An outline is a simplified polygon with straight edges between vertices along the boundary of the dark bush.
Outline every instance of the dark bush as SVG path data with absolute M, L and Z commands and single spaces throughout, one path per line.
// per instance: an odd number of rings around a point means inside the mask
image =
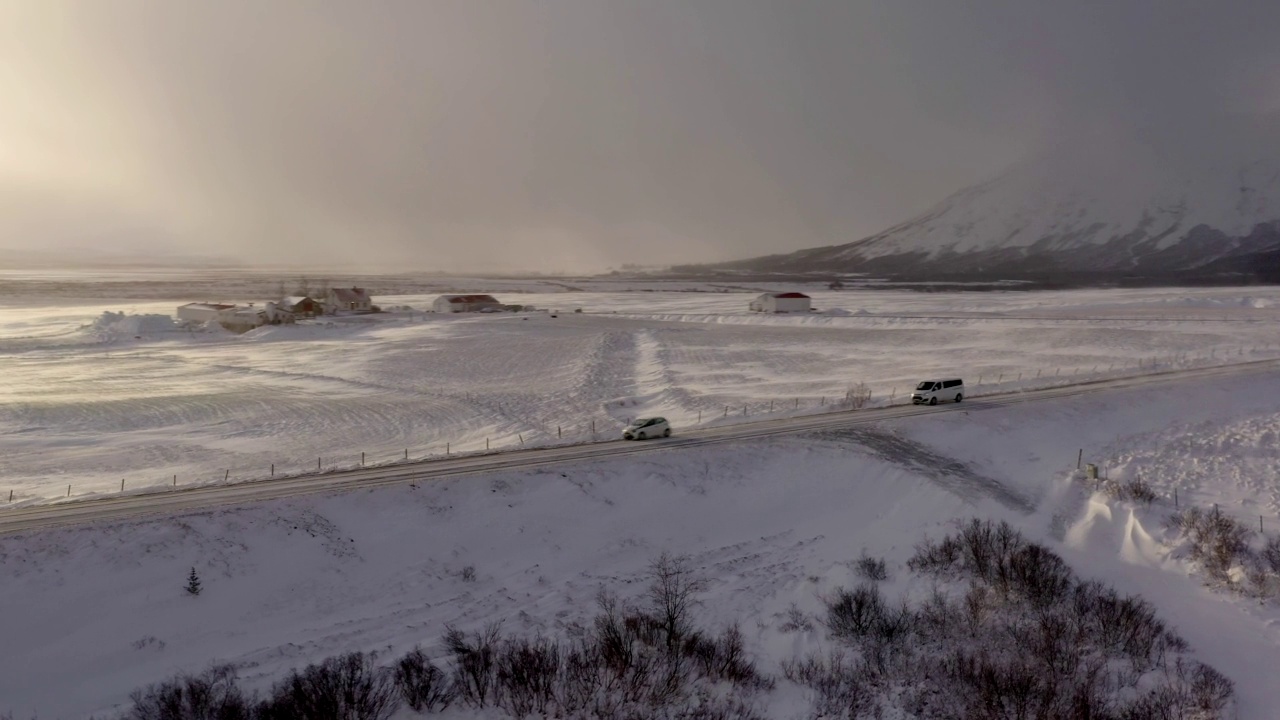
M 1171 517 L 1170 525 L 1181 530 L 1188 540 L 1191 557 L 1202 564 L 1207 575 L 1215 581 L 1230 585 L 1229 569 L 1247 558 L 1250 552 L 1249 542 L 1253 531 L 1236 520 L 1216 511 L 1206 512 L 1197 508 L 1191 508 Z
M 431 712 L 438 708 L 445 708 L 452 699 L 452 689 L 447 675 L 440 669 L 431 663 L 420 649 L 416 647 L 397 662 L 394 671 L 394 680 L 404 702 L 416 712 Z
M 254 702 L 240 691 L 235 670 L 231 665 L 214 666 L 200 675 L 181 675 L 142 690 L 135 690 L 130 696 L 134 705 L 125 717 L 135 720 L 250 720 L 254 714 Z
M 295 670 L 282 682 L 276 685 L 269 700 L 262 706 L 260 718 L 264 720 L 314 720 L 319 717 L 328 720 L 384 720 L 394 713 L 399 704 L 397 689 L 391 671 L 376 667 L 371 656 L 356 652 L 328 659 L 319 664 L 310 665 L 300 672 Z
M 535 713 L 544 714 L 555 698 L 557 685 L 560 679 L 560 649 L 556 643 L 541 637 L 530 639 L 507 639 L 502 645 L 496 660 L 496 704 L 519 719 Z
M 885 612 L 885 602 L 879 590 L 875 586 L 865 585 L 849 591 L 842 588 L 837 590 L 834 598 L 826 601 L 827 613 L 827 626 L 834 637 L 845 639 L 857 639 L 868 635 L 883 619 Z
M 461 700 L 472 707 L 483 708 L 489 703 L 494 687 L 498 645 L 500 638 L 500 625 L 495 623 L 488 626 L 482 631 L 473 634 L 470 639 L 461 630 L 447 626 L 443 639 L 446 648 L 453 656 L 454 660 L 452 688 L 455 693 Z
M 859 576 L 868 581 L 875 582 L 884 581 L 888 579 L 887 566 L 885 561 L 881 558 L 874 558 L 864 554 L 857 562 L 856 568 Z

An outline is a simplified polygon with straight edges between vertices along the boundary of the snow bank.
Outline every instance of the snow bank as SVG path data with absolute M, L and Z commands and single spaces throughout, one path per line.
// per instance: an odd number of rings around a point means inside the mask
M 85 328 L 88 332 L 107 340 L 128 337 L 138 337 L 176 331 L 180 329 L 171 316 L 158 314 L 127 314 L 123 312 L 105 311 Z

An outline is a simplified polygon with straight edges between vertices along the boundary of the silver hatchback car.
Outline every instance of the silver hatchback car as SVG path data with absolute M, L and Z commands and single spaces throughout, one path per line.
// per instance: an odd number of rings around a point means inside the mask
M 672 434 L 670 426 L 666 418 L 655 417 L 651 418 L 637 418 L 623 430 L 623 440 L 641 440 L 658 437 L 668 437 Z

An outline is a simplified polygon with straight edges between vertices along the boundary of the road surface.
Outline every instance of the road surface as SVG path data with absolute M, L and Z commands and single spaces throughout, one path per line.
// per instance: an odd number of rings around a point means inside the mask
M 969 409 L 973 406 L 988 408 L 1023 403 L 1046 402 L 1065 397 L 1228 376 L 1280 371 L 1280 360 L 1266 360 L 1225 366 L 1164 372 L 1155 374 L 1059 386 L 1051 388 L 988 395 L 966 399 L 964 403 L 933 406 L 896 405 L 891 407 L 837 412 L 689 430 L 668 439 L 639 442 L 616 441 L 499 452 L 310 475 L 87 499 L 0 510 L 0 534 L 154 515 L 169 514 L 311 494 L 339 492 L 402 483 L 559 464 L 660 451 L 666 451 L 812 431 L 843 428 L 887 420 Z

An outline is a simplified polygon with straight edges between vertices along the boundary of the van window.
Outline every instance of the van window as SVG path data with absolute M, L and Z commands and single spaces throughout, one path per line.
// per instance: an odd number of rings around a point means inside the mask
M 925 391 L 933 389 L 933 381 L 925 381 L 917 384 L 916 390 L 921 391 Z
M 961 385 L 963 381 L 957 380 L 950 380 L 944 382 L 943 387 L 946 388 L 952 388 Z

